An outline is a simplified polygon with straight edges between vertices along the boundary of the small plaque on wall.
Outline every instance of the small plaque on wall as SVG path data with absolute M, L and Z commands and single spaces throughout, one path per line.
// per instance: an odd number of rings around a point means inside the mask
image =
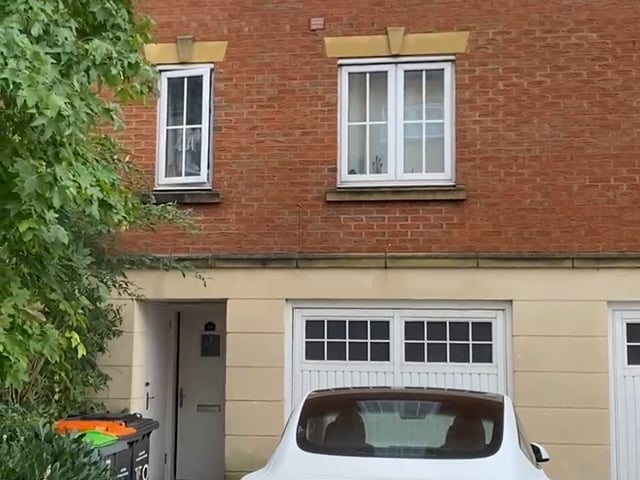
M 206 332 L 201 334 L 201 357 L 220 357 L 220 335 L 213 333 Z

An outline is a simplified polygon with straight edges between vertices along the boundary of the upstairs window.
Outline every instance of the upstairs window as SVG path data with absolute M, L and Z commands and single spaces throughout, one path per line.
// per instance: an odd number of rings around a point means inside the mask
M 340 106 L 340 161 L 339 186 L 390 186 L 449 185 L 454 183 L 453 71 L 451 62 L 431 62 L 427 63 L 407 63 L 352 65 L 341 65 Z
M 210 183 L 210 150 L 211 130 L 210 126 L 211 110 L 211 69 L 207 67 L 188 67 L 180 69 L 161 71 L 160 76 L 157 169 L 157 186 L 176 188 L 183 186 L 192 187 L 204 186 Z

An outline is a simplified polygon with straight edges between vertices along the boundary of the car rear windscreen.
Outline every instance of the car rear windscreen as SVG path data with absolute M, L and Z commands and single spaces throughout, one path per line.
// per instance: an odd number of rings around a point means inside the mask
M 456 394 L 421 392 L 388 392 L 386 391 L 311 395 L 303 406 L 297 429 L 297 442 L 299 447 L 307 452 L 332 455 L 401 458 L 426 458 L 453 459 L 486 457 L 496 453 L 502 441 L 503 419 L 503 402 L 495 397 L 471 396 Z

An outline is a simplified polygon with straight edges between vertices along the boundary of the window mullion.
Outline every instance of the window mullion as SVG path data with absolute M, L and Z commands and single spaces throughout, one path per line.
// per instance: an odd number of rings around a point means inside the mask
M 184 76 L 183 109 L 183 127 L 181 160 L 182 164 L 181 177 L 186 177 L 186 139 L 187 131 L 186 127 L 187 121 L 187 95 L 188 81 L 188 77 Z
M 366 175 L 370 175 L 370 123 L 369 125 L 370 117 L 370 74 L 368 71 L 365 75 L 365 123 L 366 121 L 365 130 L 365 164 L 366 166 L 365 171 Z
M 390 148 L 393 153 L 393 170 L 390 165 L 390 171 L 394 171 L 394 179 L 398 180 L 402 177 L 404 149 L 403 138 L 404 134 L 403 117 L 404 89 L 403 71 L 400 66 L 396 66 L 389 70 L 389 91 L 388 95 L 389 101 L 390 118 L 393 124 L 390 129 L 391 133 L 389 137 Z
M 426 103 L 427 101 L 427 93 L 426 74 L 426 70 L 423 70 L 422 73 L 422 134 L 422 173 L 427 175 L 426 156 L 427 153 L 426 148 L 426 121 L 427 117 L 426 113 L 427 107 Z

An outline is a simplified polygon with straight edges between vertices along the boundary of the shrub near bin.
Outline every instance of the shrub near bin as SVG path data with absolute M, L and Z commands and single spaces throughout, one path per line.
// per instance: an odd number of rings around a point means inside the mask
M 99 452 L 77 435 L 58 435 L 48 424 L 2 425 L 2 435 L 0 439 L 0 479 L 7 480 L 111 480 L 110 472 Z

